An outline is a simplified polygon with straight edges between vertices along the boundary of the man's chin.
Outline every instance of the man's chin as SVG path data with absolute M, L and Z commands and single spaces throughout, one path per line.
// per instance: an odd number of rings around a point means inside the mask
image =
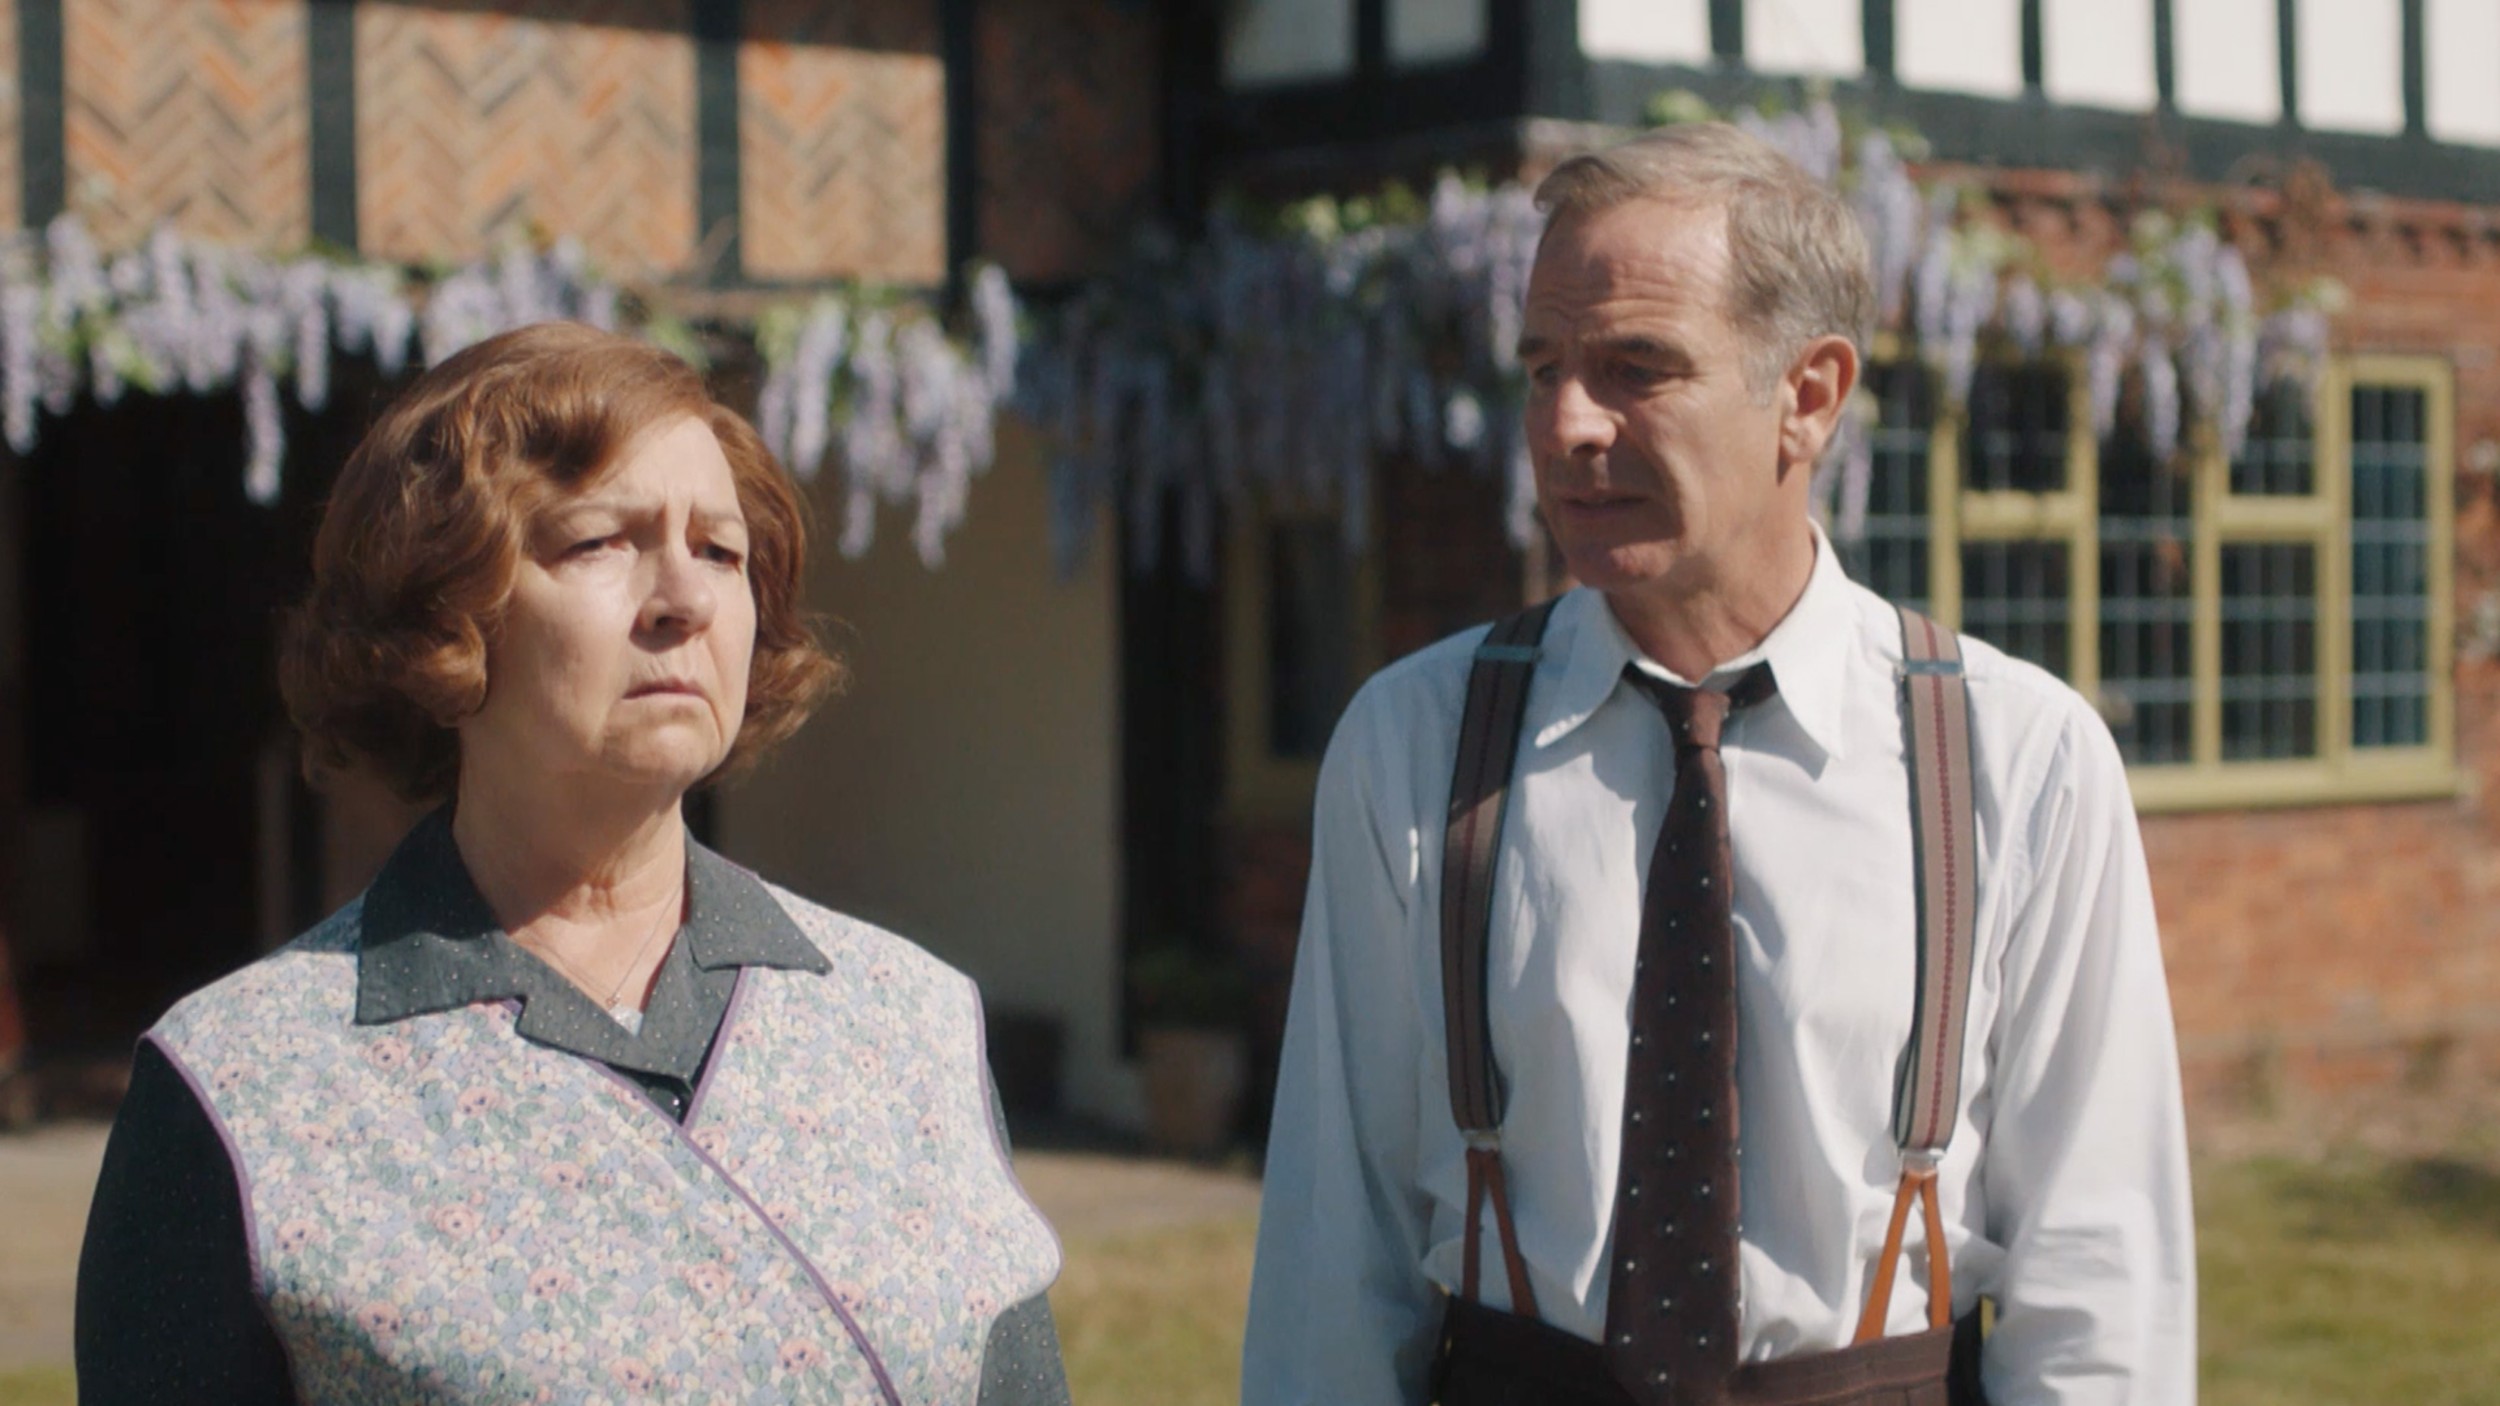
M 1667 545 L 1652 542 L 1564 549 L 1565 563 L 1577 583 L 1606 593 L 1655 591 L 1668 585 L 1684 555 Z

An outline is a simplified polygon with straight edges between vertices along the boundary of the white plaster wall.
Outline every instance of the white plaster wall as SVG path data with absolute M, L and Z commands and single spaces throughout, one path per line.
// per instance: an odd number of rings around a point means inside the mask
M 2191 115 L 2270 124 L 2281 117 L 2280 53 L 2276 0 L 2185 0 L 2173 6 L 2176 93 L 2179 110 Z
M 1704 66 L 1712 61 L 1708 0 L 1579 0 L 1579 34 L 1582 51 L 1591 58 L 1662 64 Z
M 805 896 L 905 934 L 977 979 L 987 1005 L 1050 1012 L 1065 1025 L 1065 1098 L 1073 1109 L 1118 1122 L 1136 1121 L 1136 1081 L 1116 1057 L 1118 837 L 1117 666 L 1113 564 L 1099 545 L 1075 580 L 1060 581 L 1050 562 L 1045 474 L 1029 435 L 1010 432 L 1000 464 L 973 486 L 967 521 L 949 543 L 947 565 L 932 573 L 918 562 L 900 517 L 888 513 L 867 558 L 847 563 L 825 548 L 811 570 L 810 604 L 841 622 L 832 636 L 853 667 L 853 683 L 756 775 L 719 799 L 717 838 L 724 852 Z M 833 494 L 819 492 L 820 520 L 839 521 Z
M 1387 15 L 1389 51 L 1392 63 L 1403 65 L 1431 63 L 1468 59 L 1483 49 L 1486 40 L 1489 0 L 1391 0 Z
M 2002 97 L 2018 97 L 2023 90 L 2021 62 L 2021 24 L 2019 0 L 1897 0 L 1895 72 L 1899 82 L 1910 87 Z
M 1227 83 L 1242 86 L 1319 79 L 1352 73 L 1355 59 L 1354 0 L 1227 0 L 1222 68 Z
M 1761 72 L 1822 74 L 1839 77 L 1854 76 L 1864 71 L 1863 20 L 1860 0 L 1746 0 L 1744 14 L 1747 67 Z
M 2394 0 L 2299 0 L 2296 33 L 2297 92 L 2302 124 L 2310 128 L 2388 134 L 2404 130 L 2401 13 Z
M 2134 111 L 2152 108 L 2158 100 L 2152 0 L 2045 0 L 2042 31 L 2043 86 L 2046 96 L 2059 103 Z
M 2430 134 L 2442 141 L 2500 145 L 2500 4 L 2492 0 L 2429 0 L 2426 9 L 2426 121 Z

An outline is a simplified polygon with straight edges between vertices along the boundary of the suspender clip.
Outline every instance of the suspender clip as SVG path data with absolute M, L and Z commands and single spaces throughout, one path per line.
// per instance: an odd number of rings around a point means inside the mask
M 1932 1174 L 1939 1168 L 1942 1153 L 1940 1149 L 1904 1147 L 1899 1153 L 1904 1173 Z
M 1471 1150 L 1499 1152 L 1501 1145 L 1501 1140 L 1498 1130 L 1484 1129 L 1461 1129 L 1463 1140 Z

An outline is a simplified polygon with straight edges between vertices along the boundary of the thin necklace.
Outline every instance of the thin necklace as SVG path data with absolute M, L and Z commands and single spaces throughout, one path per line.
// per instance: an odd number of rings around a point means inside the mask
M 627 966 L 600 1004 L 610 1016 L 622 1020 L 638 1014 L 640 1009 L 623 1004 L 619 998 L 662 931 L 669 927 L 667 919 L 672 909 L 683 909 L 683 887 L 675 903 L 663 906 L 656 921 Z M 541 948 L 534 944 L 524 944 L 549 959 L 587 995 L 595 988 L 595 982 L 551 946 Z

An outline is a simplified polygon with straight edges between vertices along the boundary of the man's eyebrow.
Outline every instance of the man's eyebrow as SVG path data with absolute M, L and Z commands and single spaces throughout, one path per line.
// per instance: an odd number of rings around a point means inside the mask
M 1599 340 L 1596 346 L 1609 353 L 1644 360 L 1682 364 L 1691 358 L 1679 343 L 1646 334 L 1628 333 Z
M 1690 356 L 1679 343 L 1646 334 L 1630 333 L 1595 340 L 1593 348 L 1614 355 L 1679 365 L 1689 362 Z M 1515 356 L 1522 363 L 1551 352 L 1555 344 L 1553 339 L 1540 335 L 1527 335 L 1517 342 Z

